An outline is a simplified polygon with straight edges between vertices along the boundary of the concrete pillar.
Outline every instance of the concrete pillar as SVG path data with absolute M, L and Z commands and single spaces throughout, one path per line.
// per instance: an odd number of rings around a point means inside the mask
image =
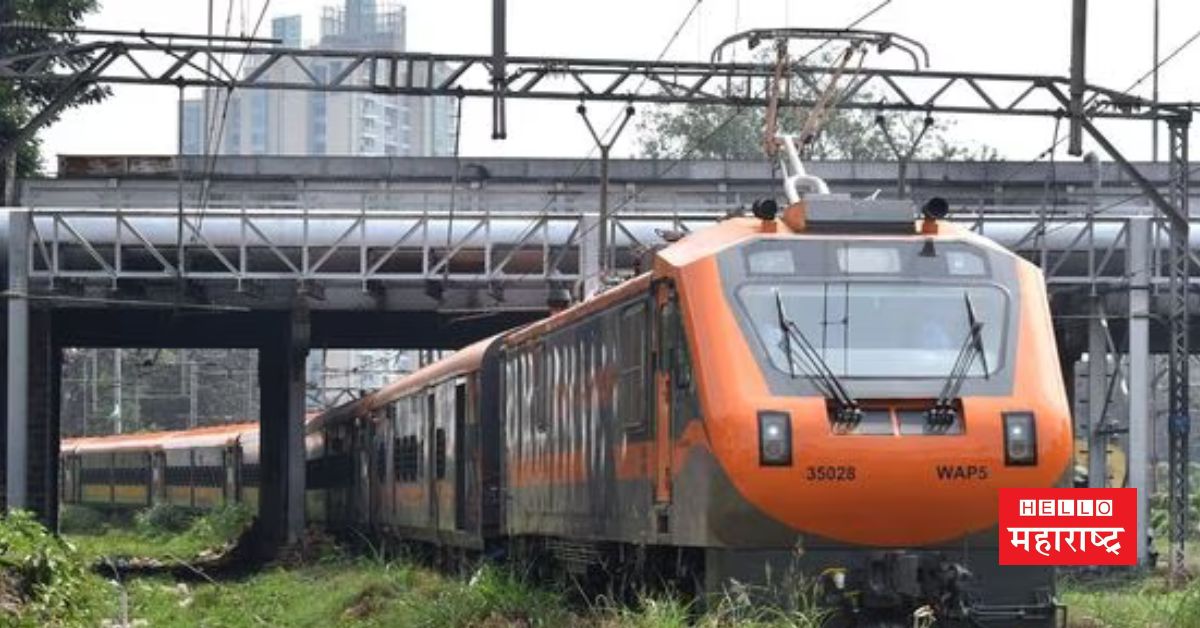
M 29 383 L 27 440 L 28 452 L 26 508 L 36 513 L 39 519 L 51 529 L 57 529 L 58 499 L 58 469 L 61 392 L 60 388 L 62 363 L 61 350 L 54 341 L 51 311 L 47 308 L 32 307 L 29 322 Z
M 9 399 L 20 398 L 21 408 L 11 407 L 9 416 L 22 417 L 21 421 L 10 421 L 5 436 L 5 448 L 11 468 L 6 467 L 6 508 L 31 510 L 52 530 L 57 524 L 58 498 L 58 467 L 61 393 L 60 388 L 62 363 L 61 350 L 54 341 L 51 310 L 39 307 L 27 307 L 25 314 L 26 336 L 12 339 L 8 344 L 16 353 L 25 353 L 26 361 L 21 366 L 11 365 L 10 372 L 16 372 L 25 385 L 22 391 L 9 391 Z
M 57 522 L 57 478 L 59 391 L 61 353 L 53 339 L 50 310 L 31 308 L 28 298 L 29 230 L 29 213 L 12 209 L 9 214 L 8 268 L 7 339 L 6 354 L 5 509 L 31 509 L 45 523 L 52 526 Z
M 6 508 L 14 509 L 27 507 L 27 455 L 29 332 L 29 301 L 23 297 L 28 291 L 28 213 L 12 210 L 9 215 L 8 288 L 10 295 L 8 302 L 7 388 L 6 439 Z
M 1095 299 L 1088 322 L 1088 461 L 1088 487 L 1101 488 L 1108 486 L 1107 449 L 1109 439 L 1104 422 L 1104 409 L 1107 390 L 1108 365 L 1107 356 L 1108 352 L 1104 321 L 1104 311 L 1100 305 L 1099 299 Z
M 306 405 L 305 393 L 306 375 L 305 365 L 309 346 L 310 324 L 307 304 L 299 300 L 291 311 L 279 316 L 272 330 L 263 330 L 265 341 L 259 352 L 260 412 L 260 467 L 261 479 L 259 523 L 264 545 L 261 549 L 268 555 L 283 545 L 297 541 L 305 527 L 304 506 L 305 474 L 304 424 Z
M 1129 353 L 1129 384 L 1128 407 L 1129 425 L 1128 443 L 1129 487 L 1137 489 L 1138 507 L 1137 553 L 1139 564 L 1145 565 L 1148 557 L 1147 534 L 1149 513 L 1148 452 L 1151 443 L 1150 408 L 1149 296 L 1151 263 L 1150 224 L 1148 217 L 1130 218 L 1127 254 L 1127 274 L 1130 280 L 1128 349 Z

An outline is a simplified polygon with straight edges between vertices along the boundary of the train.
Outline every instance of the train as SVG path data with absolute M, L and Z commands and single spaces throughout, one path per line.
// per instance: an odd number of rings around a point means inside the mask
M 183 430 L 69 438 L 59 443 L 59 503 L 91 507 L 102 511 L 135 510 L 162 504 L 196 510 L 207 510 L 230 504 L 242 504 L 256 515 L 259 503 L 260 468 L 259 424 L 250 422 L 240 422 Z M 315 428 L 319 414 L 306 416 L 306 471 L 310 480 L 306 486 L 305 514 L 309 522 L 320 525 L 327 521 L 328 498 L 334 485 L 330 481 L 348 485 L 350 476 L 344 468 L 350 457 L 325 450 L 324 431 Z
M 911 625 L 914 613 L 931 612 L 946 626 L 1051 626 L 1063 621 L 1052 568 L 999 566 L 998 488 L 1072 485 L 1072 429 L 1043 276 L 1034 264 L 946 219 L 946 202 L 933 198 L 920 214 L 913 203 L 791 193 L 785 208 L 770 200 L 695 233 L 673 235 L 654 251 L 649 270 L 532 324 L 483 339 L 349 403 L 312 418 L 308 426 L 310 516 L 334 527 L 354 526 L 428 546 L 448 556 L 500 558 L 631 588 L 653 578 L 705 597 L 737 586 L 771 592 L 811 586 L 835 626 Z M 89 486 L 89 456 L 112 455 L 108 498 L 185 500 L 243 499 L 252 486 L 242 429 L 124 440 L 107 450 L 97 440 L 64 447 L 65 491 L 86 500 L 106 490 Z M 187 438 L 193 441 L 190 478 L 207 483 L 187 493 L 171 483 L 172 454 Z M 141 469 L 118 485 L 117 462 Z

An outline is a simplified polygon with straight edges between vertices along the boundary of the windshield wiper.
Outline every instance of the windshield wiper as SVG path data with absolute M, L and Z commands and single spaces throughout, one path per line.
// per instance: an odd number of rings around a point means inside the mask
M 852 429 L 861 421 L 862 413 L 856 400 L 850 396 L 845 387 L 797 325 L 786 314 L 781 295 L 776 288 L 775 294 L 779 324 L 782 335 L 781 347 L 787 357 L 790 375 L 794 378 L 798 376 L 796 368 L 798 361 L 814 386 L 827 398 L 834 402 L 833 422 L 848 429 Z
M 964 303 L 968 324 L 968 332 L 953 365 L 933 406 L 927 413 L 927 421 L 930 427 L 941 429 L 949 428 L 958 417 L 953 404 L 976 358 L 980 358 L 984 379 L 988 378 L 989 369 L 981 335 L 984 323 L 977 318 L 969 292 L 964 291 Z

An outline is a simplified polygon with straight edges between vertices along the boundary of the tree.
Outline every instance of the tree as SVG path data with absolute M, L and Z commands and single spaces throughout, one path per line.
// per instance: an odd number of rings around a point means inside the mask
M 75 41 L 75 35 L 53 30 L 77 27 L 85 15 L 96 10 L 99 5 L 97 0 L 0 0 L 0 23 L 28 25 L 35 28 L 6 28 L 0 32 L 0 56 L 17 55 Z M 54 99 L 60 86 L 56 83 L 17 83 L 5 81 L 0 83 L 0 146 L 6 146 L 33 116 Z M 29 176 L 40 171 L 39 141 L 35 137 L 23 143 L 17 150 L 16 173 L 18 177 Z M 98 102 L 111 93 L 105 86 L 90 86 L 69 102 L 68 108 Z M 0 189 L 4 183 L 4 177 L 0 176 Z M 53 116 L 49 122 L 57 120 L 58 116 Z
M 891 161 L 904 156 L 928 122 L 929 126 L 912 155 L 914 159 L 988 160 L 997 158 L 995 151 L 986 147 L 955 141 L 948 135 L 953 123 L 921 114 L 839 108 L 832 110 L 809 147 L 807 157 L 820 160 Z M 764 158 L 763 142 L 767 111 L 762 107 L 733 107 L 714 105 L 682 105 L 653 110 L 639 121 L 641 151 L 646 157 L 748 160 Z M 780 132 L 797 133 L 802 128 L 804 111 L 782 107 L 777 115 Z M 818 95 L 802 81 L 794 80 L 790 82 L 792 100 L 803 101 L 817 100 Z M 877 102 L 880 98 L 863 89 L 854 98 L 855 103 Z M 834 63 L 830 56 L 825 56 L 817 65 Z M 888 143 L 889 134 L 895 144 L 895 150 Z M 773 62 L 760 54 L 759 59 L 767 63 Z M 849 81 L 843 76 L 841 86 Z

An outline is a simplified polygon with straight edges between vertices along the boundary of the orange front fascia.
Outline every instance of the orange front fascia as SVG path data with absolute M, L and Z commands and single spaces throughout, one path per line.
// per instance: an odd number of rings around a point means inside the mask
M 740 494 L 768 516 L 803 533 L 851 543 L 881 546 L 917 546 L 947 541 L 995 525 L 999 487 L 1054 486 L 1071 462 L 1070 421 L 1041 276 L 1035 269 L 1019 261 L 1020 305 L 1013 396 L 963 398 L 966 432 L 960 435 L 918 436 L 838 435 L 831 431 L 824 398 L 772 395 L 724 292 L 716 259 L 710 256 L 678 269 L 677 282 L 692 348 L 704 419 L 713 453 Z M 1014 410 L 1034 411 L 1038 428 L 1038 466 L 1007 467 L 1004 460 L 1001 412 Z M 757 414 L 759 410 L 787 411 L 792 417 L 793 465 L 767 468 L 759 464 Z M 808 479 L 809 468 L 854 466 L 854 480 L 829 481 Z M 986 478 L 939 479 L 938 465 L 960 465 L 986 468 Z

